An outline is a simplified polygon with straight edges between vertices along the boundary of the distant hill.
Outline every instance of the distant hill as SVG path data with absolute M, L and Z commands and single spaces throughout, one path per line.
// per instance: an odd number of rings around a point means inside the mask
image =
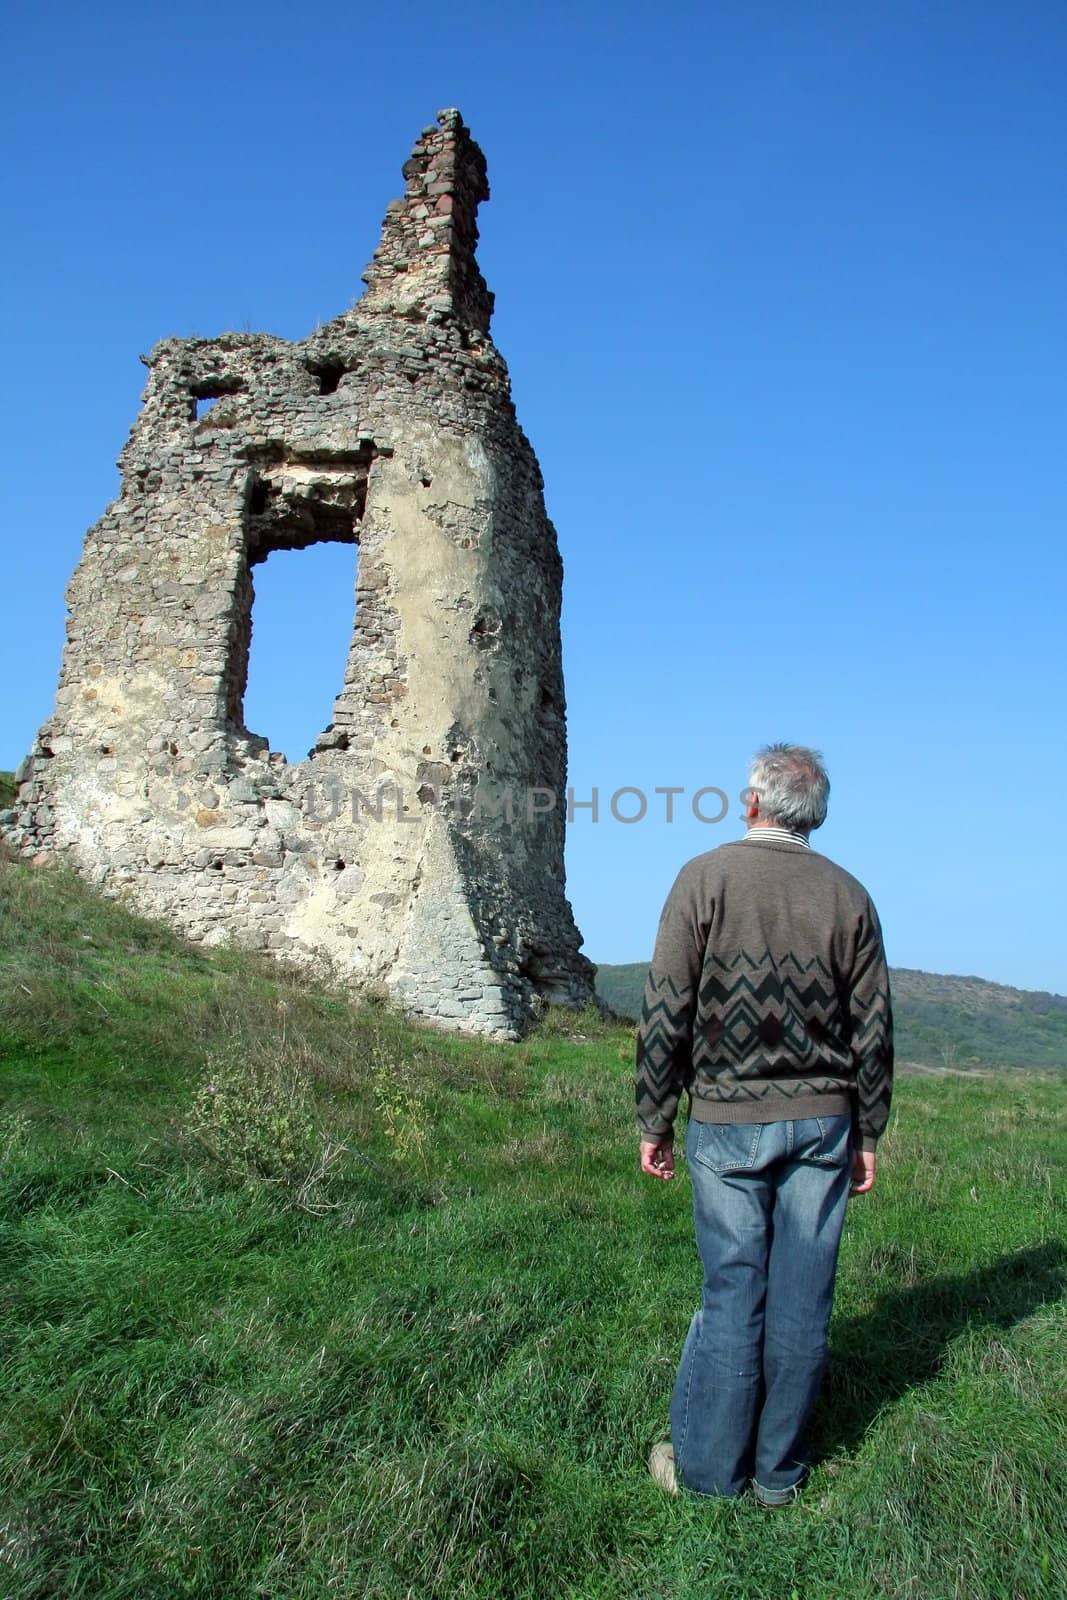
M 1067 1069 L 1067 997 L 1040 991 L 1024 991 L 973 977 L 938 975 L 912 969 L 891 968 L 897 1058 L 933 1066 Z M 638 1017 L 648 962 L 597 966 L 596 987 L 602 999 L 621 1016 Z
M 13 803 L 16 791 L 16 787 L 13 774 L 9 772 L 0 772 L 0 810 L 10 807 Z
M 635 1019 L 639 1016 L 642 1002 L 643 988 L 648 971 L 648 962 L 629 964 L 605 964 L 596 966 L 595 988 L 600 998 L 621 1016 Z

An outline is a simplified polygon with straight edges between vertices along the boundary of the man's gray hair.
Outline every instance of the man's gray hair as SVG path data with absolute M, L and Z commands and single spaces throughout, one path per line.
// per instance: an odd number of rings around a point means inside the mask
M 761 818 L 792 830 L 805 832 L 819 828 L 826 818 L 830 783 L 821 753 L 809 748 L 789 743 L 776 743 L 763 746 L 753 758 L 749 770 L 749 788 L 757 794 Z

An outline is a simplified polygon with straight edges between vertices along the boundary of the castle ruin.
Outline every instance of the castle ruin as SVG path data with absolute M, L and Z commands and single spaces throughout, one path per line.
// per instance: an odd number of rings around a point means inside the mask
M 65 858 L 105 893 L 121 895 L 208 946 L 235 941 L 303 964 L 323 955 L 356 986 L 382 985 L 413 1014 L 464 1031 L 515 1038 L 548 1000 L 579 1006 L 591 1000 L 593 975 L 564 892 L 565 709 L 560 644 L 561 562 L 535 456 L 515 417 L 506 366 L 488 335 L 493 300 L 475 260 L 477 205 L 489 197 L 484 157 L 454 109 L 424 131 L 404 169 L 406 196 L 390 204 L 361 301 L 299 344 L 261 333 L 164 340 L 150 353 L 143 408 L 120 457 L 121 492 L 89 534 L 67 592 L 69 615 L 56 707 L 20 770 L 16 808 L 5 830 L 24 858 Z M 358 544 L 354 632 L 332 719 L 305 760 L 291 763 L 243 725 L 243 703 L 252 626 L 255 566 L 273 553 L 323 541 Z

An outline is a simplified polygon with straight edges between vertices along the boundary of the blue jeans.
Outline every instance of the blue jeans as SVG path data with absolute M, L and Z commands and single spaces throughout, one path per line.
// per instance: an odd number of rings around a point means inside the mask
M 849 1188 L 852 1148 L 851 1117 L 837 1115 L 761 1124 L 688 1123 L 685 1150 L 691 1176 L 696 1237 L 704 1271 L 701 1307 L 693 1316 L 684 1345 L 671 1403 L 670 1420 L 677 1477 L 684 1488 L 702 1495 L 739 1496 L 752 1476 L 761 1489 L 783 1496 L 807 1474 L 805 1430 L 823 1375 L 839 1245 Z

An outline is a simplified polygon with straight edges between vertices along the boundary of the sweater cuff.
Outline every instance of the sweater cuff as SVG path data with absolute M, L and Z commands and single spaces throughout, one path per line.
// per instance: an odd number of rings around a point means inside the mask
M 859 1149 L 865 1153 L 876 1153 L 878 1142 L 878 1137 L 870 1135 L 862 1135 L 859 1144 Z

